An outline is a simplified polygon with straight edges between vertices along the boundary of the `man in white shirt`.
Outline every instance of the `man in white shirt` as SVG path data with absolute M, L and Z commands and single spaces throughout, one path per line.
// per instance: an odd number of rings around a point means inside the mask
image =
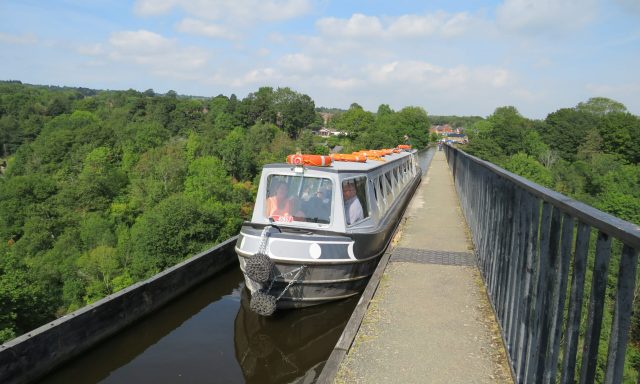
M 342 188 L 345 210 L 345 217 L 348 225 L 355 223 L 363 219 L 364 215 L 362 206 L 356 194 L 356 188 L 354 180 L 347 180 L 342 183 Z

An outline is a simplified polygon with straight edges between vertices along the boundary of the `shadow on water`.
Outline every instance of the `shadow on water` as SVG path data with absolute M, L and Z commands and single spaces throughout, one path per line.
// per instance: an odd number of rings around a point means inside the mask
M 357 302 L 357 298 L 300 310 L 280 311 L 275 317 L 263 318 L 256 315 L 249 309 L 249 295 L 244 286 L 242 275 L 237 266 L 222 273 L 171 303 L 151 316 L 137 323 L 46 377 L 42 383 L 161 383 L 287 383 L 316 377 L 330 354 Z

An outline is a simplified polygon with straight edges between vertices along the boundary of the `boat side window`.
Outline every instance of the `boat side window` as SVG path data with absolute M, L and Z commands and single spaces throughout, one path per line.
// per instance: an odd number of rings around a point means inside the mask
M 354 178 L 347 179 L 342 182 L 342 190 L 344 202 L 345 216 L 346 224 L 351 225 L 355 224 L 363 220 L 369 216 L 366 189 L 366 177 L 362 176 Z
M 380 191 L 381 200 L 383 207 L 383 211 L 386 210 L 387 200 L 387 187 L 383 181 L 384 177 L 385 176 L 381 175 L 378 177 L 379 193 Z
M 396 184 L 396 190 L 399 191 L 402 183 L 401 180 L 399 173 L 399 166 L 396 166 L 393 170 L 394 181 Z
M 387 171 L 384 175 L 387 183 L 386 193 L 387 197 L 391 199 L 393 198 L 392 187 L 393 185 L 391 179 L 391 171 Z
M 378 196 L 377 189 L 375 187 L 375 182 L 378 180 L 373 180 L 373 184 L 374 186 L 373 190 L 374 196 L 374 200 L 377 204 L 378 200 Z
M 295 175 L 270 175 L 267 180 L 267 191 L 265 199 L 265 217 L 276 222 L 285 223 L 297 221 L 324 224 L 330 223 L 331 218 L 332 192 L 332 183 L 330 179 L 314 177 L 306 177 Z
M 378 177 L 373 180 L 373 183 L 374 195 L 378 209 L 381 215 L 382 214 L 384 210 L 384 208 L 383 193 L 381 188 L 380 177 Z

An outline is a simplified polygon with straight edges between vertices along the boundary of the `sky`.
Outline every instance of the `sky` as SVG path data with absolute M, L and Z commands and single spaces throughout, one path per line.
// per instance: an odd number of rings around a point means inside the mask
M 134 1 L 80 0 L 1 0 L 0 5 L 0 80 L 19 80 L 24 83 L 118 90 L 133 89 L 140 91 L 151 89 L 160 94 L 173 89 L 179 94 L 209 97 L 236 94 L 240 99 L 264 86 L 287 87 L 310 96 L 318 106 L 347 109 L 354 102 L 373 112 L 383 103 L 398 111 L 406 106 L 420 106 L 431 115 L 489 115 L 500 106 L 515 106 L 524 117 L 540 119 L 561 108 L 570 108 L 593 97 L 607 97 L 623 103 L 632 114 L 640 115 L 640 0 L 514 0 L 492 1 L 470 0 L 225 0 L 138 0 Z

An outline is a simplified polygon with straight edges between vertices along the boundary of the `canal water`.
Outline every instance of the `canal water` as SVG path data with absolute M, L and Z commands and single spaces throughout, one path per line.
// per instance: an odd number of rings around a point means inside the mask
M 294 310 L 278 311 L 274 316 L 265 318 L 257 315 L 249 309 L 249 295 L 239 268 L 235 266 L 219 274 L 153 314 L 106 341 L 44 378 L 42 384 L 93 383 L 301 383 L 311 383 L 317 377 L 339 338 L 357 302 L 358 297 L 318 306 Z M 434 154 L 434 149 L 419 153 L 419 162 L 424 174 Z
M 239 268 L 233 267 L 218 275 L 147 318 L 127 329 L 48 376 L 41 382 L 50 384 L 87 383 L 288 383 L 292 382 L 309 383 L 317 376 L 339 338 L 346 323 L 357 302 L 357 298 L 299 310 L 279 311 L 275 316 L 267 318 L 258 316 L 249 309 L 249 297 Z

